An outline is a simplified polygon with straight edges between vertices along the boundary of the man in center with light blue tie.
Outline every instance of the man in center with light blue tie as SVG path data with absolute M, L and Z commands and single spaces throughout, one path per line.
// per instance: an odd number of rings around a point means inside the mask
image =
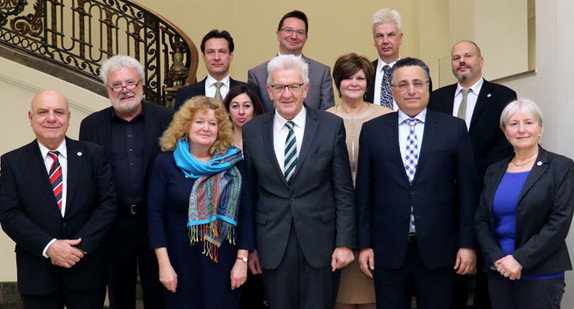
M 374 119 L 364 124 L 360 135 L 359 160 L 356 184 L 359 261 L 361 268 L 367 276 L 374 276 L 377 304 L 377 308 L 410 308 L 412 296 L 416 296 L 417 308 L 451 308 L 454 273 L 466 274 L 474 269 L 476 260 L 474 235 L 472 225 L 474 212 L 478 201 L 478 182 L 471 144 L 464 121 L 448 115 L 427 111 L 430 78 L 428 67 L 420 59 L 405 58 L 397 61 L 391 71 L 391 90 L 399 110 Z
M 332 309 L 337 295 L 339 270 L 354 260 L 351 248 L 355 248 L 356 236 L 356 222 L 353 186 L 345 139 L 345 130 L 342 119 L 332 114 L 309 107 L 305 101 L 309 88 L 308 63 L 293 55 L 280 55 L 268 62 L 267 91 L 275 106 L 274 110 L 252 120 L 243 127 L 243 146 L 246 165 L 246 176 L 255 208 L 257 252 L 249 255 L 250 269 L 255 273 L 263 272 L 263 279 L 271 309 Z

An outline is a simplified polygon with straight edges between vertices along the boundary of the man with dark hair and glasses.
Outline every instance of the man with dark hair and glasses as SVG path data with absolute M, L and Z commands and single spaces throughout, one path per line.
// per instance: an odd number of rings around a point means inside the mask
M 249 255 L 249 267 L 253 273 L 263 273 L 263 279 L 270 306 L 274 309 L 312 308 L 317 309 L 333 309 L 339 280 L 339 270 L 354 260 L 351 248 L 355 248 L 356 236 L 356 223 L 353 185 L 345 140 L 346 135 L 342 119 L 330 113 L 307 107 L 303 102 L 308 99 L 309 83 L 307 62 L 293 55 L 282 55 L 272 59 L 268 65 L 267 95 L 275 102 L 275 111 L 264 114 L 248 122 L 243 128 L 243 144 L 246 163 L 246 177 L 253 201 L 255 212 L 257 251 Z
M 377 308 L 411 308 L 412 295 L 416 296 L 417 308 L 451 308 L 454 274 L 467 274 L 474 269 L 476 260 L 473 217 L 478 201 L 478 181 L 472 146 L 463 120 L 447 115 L 426 110 L 429 100 L 429 69 L 420 59 L 405 58 L 397 61 L 391 71 L 391 90 L 399 110 L 374 119 L 364 124 L 360 135 L 356 194 L 357 200 L 359 264 L 366 275 L 374 278 L 377 304 Z
M 278 55 L 293 55 L 301 58 L 309 65 L 309 90 L 305 102 L 307 107 L 325 110 L 330 107 L 334 106 L 334 98 L 332 86 L 332 81 L 329 67 L 307 57 L 302 54 L 302 50 L 308 37 L 308 20 L 306 14 L 300 11 L 296 10 L 284 15 L 279 22 L 276 34 L 279 45 L 279 50 Z M 248 84 L 259 94 L 264 106 L 266 112 L 272 111 L 275 108 L 272 100 L 267 92 L 267 81 L 268 77 L 267 68 L 269 61 L 265 62 L 253 68 L 248 71 Z
M 231 63 L 233 59 L 234 45 L 233 39 L 228 31 L 213 29 L 204 36 L 201 42 L 200 49 L 202 53 L 202 58 L 208 73 L 206 77 L 201 81 L 178 89 L 174 110 L 178 110 L 189 98 L 199 95 L 215 98 L 222 102 L 225 97 L 231 88 L 245 83 L 231 78 L 229 72 Z
M 146 203 L 149 179 L 153 163 L 160 150 L 158 140 L 172 119 L 173 111 L 164 107 L 143 101 L 145 78 L 143 66 L 133 57 L 117 55 L 107 60 L 101 67 L 100 75 L 112 106 L 92 114 L 82 121 L 80 129 L 80 140 L 92 142 L 103 146 L 108 160 L 112 167 L 112 173 L 115 185 L 119 212 L 108 241 L 109 253 L 109 278 L 108 289 L 110 308 L 125 309 L 135 309 L 136 299 L 136 284 L 139 272 L 145 308 L 163 308 L 163 287 L 159 280 L 158 264 L 154 251 L 149 249 L 147 231 L 147 220 Z

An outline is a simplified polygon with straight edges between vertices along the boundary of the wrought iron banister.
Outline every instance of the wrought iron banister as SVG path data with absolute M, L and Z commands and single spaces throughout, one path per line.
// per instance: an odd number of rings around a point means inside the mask
M 98 77 L 101 64 L 112 55 L 119 54 L 129 55 L 139 60 L 145 67 L 145 98 L 151 101 L 169 106 L 178 87 L 195 81 L 198 63 L 198 52 L 194 43 L 178 27 L 142 5 L 126 0 L 36 0 L 32 6 L 25 0 L 0 0 L 0 55 L 38 69 L 77 84 L 97 93 L 106 95 Z

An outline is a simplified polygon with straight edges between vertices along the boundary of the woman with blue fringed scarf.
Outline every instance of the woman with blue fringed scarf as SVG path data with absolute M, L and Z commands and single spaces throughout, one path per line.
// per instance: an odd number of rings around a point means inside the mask
M 232 127 L 224 107 L 214 99 L 198 96 L 187 101 L 178 111 L 169 127 L 160 139 L 160 144 L 164 152 L 157 157 L 152 174 L 149 194 L 148 217 L 150 246 L 155 250 L 159 262 L 160 280 L 164 286 L 164 300 L 166 308 L 239 308 L 241 285 L 246 281 L 248 251 L 254 248 L 253 222 L 250 199 L 244 187 L 242 155 L 240 149 L 233 147 L 234 139 Z

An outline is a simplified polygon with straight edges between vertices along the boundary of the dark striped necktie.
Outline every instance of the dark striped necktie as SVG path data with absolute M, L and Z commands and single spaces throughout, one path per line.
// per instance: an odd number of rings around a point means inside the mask
M 53 191 L 58 204 L 59 209 L 63 208 L 62 207 L 63 185 L 62 169 L 58 159 L 59 151 L 50 151 L 48 154 L 53 160 L 49 173 L 50 182 L 52 186 Z
M 293 121 L 289 121 L 285 124 L 289 130 L 286 140 L 285 146 L 284 159 L 284 175 L 287 182 L 291 184 L 292 179 L 295 169 L 297 162 L 297 146 L 295 133 L 293 129 L 295 125 Z

